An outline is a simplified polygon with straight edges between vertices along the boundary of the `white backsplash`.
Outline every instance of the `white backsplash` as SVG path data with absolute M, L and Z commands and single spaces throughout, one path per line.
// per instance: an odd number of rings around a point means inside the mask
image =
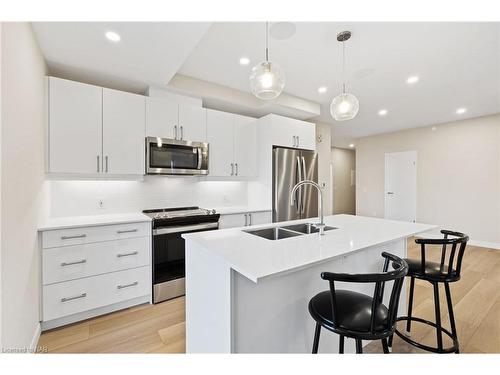
M 240 206 L 247 206 L 247 183 L 238 181 L 208 181 L 193 177 L 180 177 L 146 176 L 143 181 L 116 181 L 56 180 L 46 181 L 50 198 L 50 217 L 73 216 L 132 212 L 139 212 L 144 209 L 185 206 L 199 206 L 205 208 Z M 99 200 L 103 200 L 103 208 L 99 207 Z

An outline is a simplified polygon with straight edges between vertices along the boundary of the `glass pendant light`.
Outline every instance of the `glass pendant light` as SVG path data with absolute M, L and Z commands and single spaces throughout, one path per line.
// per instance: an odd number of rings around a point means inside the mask
M 359 110 L 359 102 L 357 98 L 353 95 L 346 92 L 346 85 L 344 82 L 342 85 L 342 93 L 334 98 L 331 103 L 330 107 L 330 111 L 333 118 L 337 121 L 341 121 L 350 120 L 354 118 L 357 114 Z M 342 66 L 343 75 L 345 75 L 345 49 L 344 42 L 348 40 L 351 35 L 351 31 L 343 31 L 337 35 L 337 40 L 342 43 Z
M 280 95 L 285 85 L 285 76 L 283 70 L 276 64 L 269 61 L 268 42 L 268 22 L 266 22 L 266 40 L 265 61 L 253 67 L 252 72 L 249 78 L 252 92 L 257 98 L 265 100 L 270 100 L 274 99 Z

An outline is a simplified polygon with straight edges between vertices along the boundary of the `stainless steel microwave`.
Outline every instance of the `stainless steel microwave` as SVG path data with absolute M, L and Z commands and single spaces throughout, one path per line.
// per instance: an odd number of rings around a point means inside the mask
M 146 137 L 146 174 L 181 175 L 208 175 L 208 167 L 209 147 L 208 143 L 202 142 L 195 142 L 153 137 Z

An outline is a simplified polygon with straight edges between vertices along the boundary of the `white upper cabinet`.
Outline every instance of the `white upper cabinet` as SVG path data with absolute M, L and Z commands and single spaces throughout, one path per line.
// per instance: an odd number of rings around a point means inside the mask
M 234 115 L 224 112 L 213 110 L 207 110 L 207 141 L 209 144 L 209 176 L 223 177 L 232 176 L 235 174 L 235 167 L 233 159 L 234 137 Z
M 199 142 L 205 142 L 207 138 L 206 115 L 206 109 L 201 107 L 194 107 L 179 105 L 179 129 L 178 139 L 183 140 Z
M 54 173 L 65 173 L 88 174 L 100 172 L 102 167 L 102 88 L 76 82 L 50 77 L 49 82 L 49 137 L 48 158 L 49 162 L 48 171 Z
M 146 97 L 146 134 L 147 136 L 189 141 L 206 142 L 206 110 L 201 107 L 196 107 L 180 105 L 176 102 L 160 97 Z
M 155 137 L 174 139 L 177 139 L 179 135 L 178 122 L 179 124 L 179 109 L 177 103 L 162 98 L 150 97 L 146 97 L 146 136 Z
M 145 97 L 143 96 L 104 88 L 103 91 L 103 172 L 109 174 L 144 174 L 145 110 Z
M 256 177 L 258 174 L 258 139 L 256 119 L 249 117 L 238 115 L 234 115 L 235 119 L 234 138 L 234 160 L 237 176 L 244 177 Z
M 271 127 L 271 141 L 273 145 L 294 148 L 315 150 L 315 125 L 311 123 L 276 115 L 270 115 Z

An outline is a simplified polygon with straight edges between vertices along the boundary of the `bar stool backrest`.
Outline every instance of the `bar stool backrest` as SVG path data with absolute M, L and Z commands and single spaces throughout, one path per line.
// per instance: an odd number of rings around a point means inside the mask
M 406 261 L 390 253 L 383 252 L 382 255 L 385 259 L 382 273 L 358 274 L 351 274 L 324 272 L 320 275 L 324 280 L 328 280 L 330 285 L 333 317 L 333 323 L 338 326 L 339 324 L 336 318 L 338 315 L 338 309 L 336 301 L 335 281 L 341 282 L 364 283 L 375 283 L 375 287 L 371 309 L 370 333 L 380 333 L 375 330 L 376 324 L 375 320 L 376 312 L 382 303 L 385 285 L 386 282 L 394 281 L 391 292 L 389 301 L 387 323 L 386 330 L 391 331 L 395 325 L 396 321 L 400 295 L 404 279 L 408 271 L 408 265 Z M 388 271 L 388 266 L 392 262 L 393 271 Z
M 458 279 L 460 276 L 462 261 L 465 250 L 469 237 L 463 233 L 446 230 L 441 230 L 441 232 L 445 237 L 441 239 L 433 239 L 419 238 L 415 240 L 416 243 L 421 245 L 421 273 L 425 275 L 426 271 L 425 262 L 426 264 L 426 245 L 440 245 L 441 247 L 440 272 L 448 279 Z M 447 252 L 449 246 L 451 246 L 451 251 Z

